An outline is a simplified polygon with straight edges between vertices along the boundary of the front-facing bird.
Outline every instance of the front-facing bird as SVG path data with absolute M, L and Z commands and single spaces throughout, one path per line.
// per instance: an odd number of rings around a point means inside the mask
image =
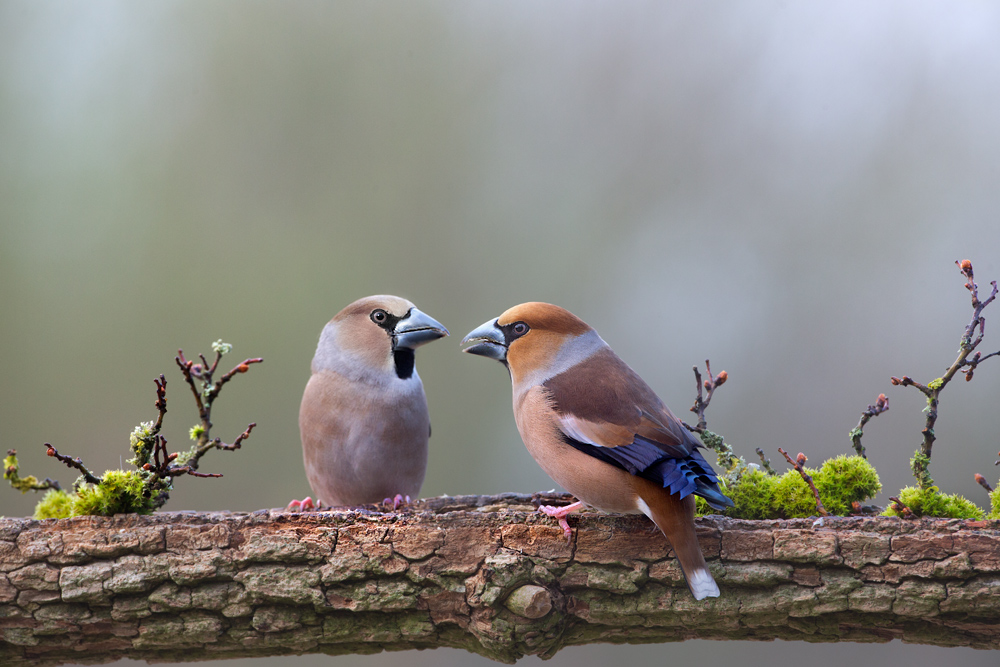
M 473 343 L 464 351 L 496 359 L 508 367 L 512 381 L 514 414 L 519 431 L 530 454 L 554 480 L 585 504 L 610 512 L 643 513 L 655 522 L 674 548 L 694 598 L 717 597 L 720 592 L 708 569 L 696 537 L 694 522 L 694 495 L 700 495 L 716 509 L 733 505 L 718 489 L 716 474 L 698 451 L 699 444 L 646 383 L 588 325 L 561 307 L 533 301 L 516 306 L 469 333 L 463 341 Z M 541 508 L 558 519 L 569 535 L 565 514 L 582 506 L 578 502 L 564 508 Z
M 427 462 L 430 421 L 422 382 L 415 368 L 415 348 L 449 334 L 446 329 L 407 300 L 395 296 L 381 295 L 363 298 L 345 307 L 323 328 L 312 364 L 312 373 L 301 402 L 299 421 L 306 475 L 317 500 L 331 506 L 351 506 L 379 502 L 386 498 L 416 496 L 424 478 Z

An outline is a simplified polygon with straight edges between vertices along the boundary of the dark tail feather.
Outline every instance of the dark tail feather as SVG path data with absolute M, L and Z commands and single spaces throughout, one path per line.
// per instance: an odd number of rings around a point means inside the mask
M 720 593 L 717 585 L 709 571 L 696 535 L 694 520 L 695 497 L 689 495 L 682 500 L 671 494 L 659 490 L 655 493 L 641 496 L 649 511 L 650 517 L 667 538 L 679 561 L 690 590 L 695 599 L 700 600 L 706 597 L 718 597 Z
M 734 507 L 734 502 L 729 498 L 721 493 L 721 491 L 714 485 L 709 485 L 701 479 L 695 479 L 696 489 L 695 494 L 704 498 L 709 505 L 715 509 L 719 510 L 723 510 Z

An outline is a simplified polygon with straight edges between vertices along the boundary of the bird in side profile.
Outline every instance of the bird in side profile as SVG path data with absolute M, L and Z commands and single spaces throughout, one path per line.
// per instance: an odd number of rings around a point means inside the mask
M 558 519 L 568 537 L 572 536 L 565 516 L 585 504 L 609 512 L 643 513 L 655 522 L 675 551 L 694 598 L 717 597 L 720 591 L 709 571 L 696 536 L 694 523 L 695 495 L 700 495 L 714 508 L 731 507 L 734 503 L 719 491 L 717 476 L 698 450 L 699 443 L 646 384 L 589 325 L 561 307 L 535 301 L 516 306 L 470 332 L 462 342 L 473 344 L 464 351 L 498 360 L 508 368 L 513 386 L 513 408 L 518 430 L 529 452 L 549 476 L 581 501 L 563 508 L 541 507 L 542 511 Z
M 379 295 L 359 299 L 342 310 L 323 328 L 312 364 L 312 374 L 305 389 L 300 408 L 299 421 L 306 475 L 318 503 L 334 506 L 356 506 L 395 498 L 396 507 L 404 497 L 416 496 L 422 484 L 427 463 L 430 422 L 423 385 L 415 367 L 415 348 L 449 334 L 438 321 L 417 309 L 412 302 L 395 296 Z M 309 498 L 289 504 L 289 509 L 310 509 L 314 505 Z

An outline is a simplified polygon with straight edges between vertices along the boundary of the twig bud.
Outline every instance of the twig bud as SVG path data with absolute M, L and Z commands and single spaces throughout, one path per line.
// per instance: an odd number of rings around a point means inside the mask
M 796 458 L 796 462 L 799 466 L 803 466 L 806 462 L 808 460 L 805 454 L 801 452 L 799 452 Z
M 46 451 L 47 456 L 51 457 L 55 457 L 56 451 L 51 445 L 47 444 L 46 443 L 47 449 L 47 453 Z
M 240 373 L 244 373 L 248 371 L 249 367 L 246 363 L 242 363 L 237 366 L 237 371 Z
M 991 486 L 981 474 L 975 473 L 974 477 L 976 482 L 981 486 L 988 492 L 992 493 L 993 489 Z
M 724 370 L 717 375 L 715 383 L 716 387 L 720 386 L 725 383 L 728 378 L 728 373 Z

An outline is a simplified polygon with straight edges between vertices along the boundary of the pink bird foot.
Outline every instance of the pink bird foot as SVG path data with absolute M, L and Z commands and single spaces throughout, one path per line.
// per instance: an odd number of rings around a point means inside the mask
M 569 514 L 583 508 L 583 504 L 580 500 L 569 505 L 557 507 L 558 506 L 540 505 L 537 509 L 549 516 L 557 519 L 568 542 L 570 542 L 572 537 L 572 531 L 565 517 Z
M 302 512 L 313 511 L 317 509 L 317 506 L 314 502 L 311 497 L 307 497 L 302 500 L 293 500 L 286 506 L 285 511 L 288 512 Z
M 398 509 L 401 505 L 407 505 L 411 503 L 411 499 L 409 495 L 404 496 L 397 493 L 393 498 L 385 498 L 382 502 L 383 505 L 387 506 L 391 505 L 394 511 Z

